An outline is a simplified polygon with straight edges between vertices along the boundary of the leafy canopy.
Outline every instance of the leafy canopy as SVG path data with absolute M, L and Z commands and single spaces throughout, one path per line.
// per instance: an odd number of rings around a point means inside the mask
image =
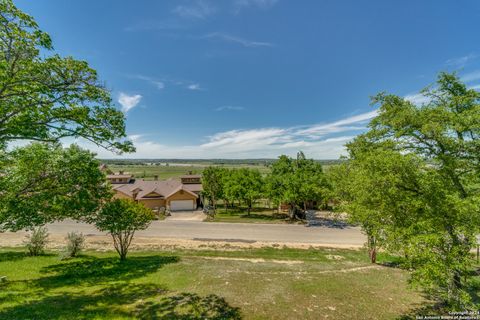
M 379 115 L 371 121 L 369 131 L 348 144 L 350 163 L 342 169 L 348 170 L 349 175 L 336 175 L 346 177 L 344 184 L 351 186 L 342 189 L 347 208 L 353 219 L 359 222 L 369 237 L 376 239 L 377 243 L 387 249 L 404 255 L 407 266 L 412 270 L 412 282 L 422 286 L 437 299 L 454 309 L 468 308 L 471 300 L 468 293 L 468 281 L 472 264 L 470 250 L 476 245 L 476 235 L 479 231 L 480 219 L 480 93 L 465 86 L 455 74 L 440 73 L 435 87 L 427 88 L 423 92 L 428 101 L 422 105 L 418 106 L 398 96 L 382 93 L 373 98 L 373 103 L 379 105 Z
M 99 212 L 90 218 L 91 220 L 99 230 L 107 232 L 112 236 L 116 250 L 119 254 L 121 259 L 125 259 L 130 245 L 136 230 L 145 230 L 150 224 L 154 216 L 153 212 L 141 204 L 132 201 L 128 199 L 115 199 L 106 203 Z
M 112 105 L 110 94 L 99 81 L 95 70 L 89 67 L 88 62 L 76 60 L 71 57 L 61 57 L 56 54 L 47 55 L 53 50 L 52 41 L 48 34 L 40 30 L 34 19 L 16 8 L 11 0 L 0 0 L 0 149 L 5 147 L 7 143 L 13 140 L 32 140 L 54 142 L 65 137 L 83 138 L 107 149 L 119 152 L 129 152 L 134 151 L 132 143 L 125 140 L 125 116 Z
M 0 167 L 3 168 L 0 177 L 0 232 L 8 230 L 15 231 L 45 224 L 60 219 L 68 217 L 81 219 L 96 211 L 104 200 L 111 197 L 111 189 L 106 183 L 105 176 L 99 169 L 99 162 L 95 159 L 95 155 L 74 145 L 64 148 L 57 144 L 52 145 L 41 143 L 35 143 L 26 147 L 18 148 L 8 153 L 0 153 Z
M 267 179 L 267 192 L 272 200 L 277 203 L 283 202 L 288 203 L 294 206 L 299 205 L 304 207 L 306 202 L 310 201 L 321 200 L 325 197 L 327 189 L 327 184 L 321 164 L 311 159 L 307 159 L 303 153 L 299 152 L 296 159 L 283 155 L 271 166 L 271 172 Z
M 223 188 L 224 198 L 242 201 L 247 205 L 248 213 L 250 213 L 254 202 L 263 196 L 263 179 L 259 169 L 241 168 L 239 169 L 233 169 L 228 171 L 228 174 L 224 180 Z

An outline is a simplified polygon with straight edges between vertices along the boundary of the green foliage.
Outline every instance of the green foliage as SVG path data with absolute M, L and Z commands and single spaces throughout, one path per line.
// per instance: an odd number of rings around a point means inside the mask
M 26 240 L 25 245 L 28 250 L 30 256 L 37 256 L 43 254 L 46 246 L 48 242 L 48 235 L 49 237 L 48 230 L 44 227 L 39 227 L 31 229 L 31 234 L 28 235 Z
M 224 175 L 226 171 L 225 169 L 218 167 L 210 166 L 205 168 L 202 174 L 202 178 L 203 194 L 209 201 L 213 207 L 215 212 L 216 204 L 218 199 L 222 198 L 223 194 L 223 183 Z
M 254 202 L 262 197 L 263 193 L 263 185 L 264 183 L 261 174 L 257 169 L 242 168 L 240 169 L 232 169 L 224 173 L 223 186 L 224 199 L 230 199 L 230 201 L 237 200 L 244 202 L 247 206 L 247 211 L 250 215 Z
M 146 229 L 154 218 L 154 213 L 143 205 L 132 201 L 128 199 L 114 199 L 113 201 L 107 202 L 99 212 L 89 220 L 101 231 L 107 232 L 112 236 L 115 248 L 119 255 L 121 260 L 125 260 L 128 252 L 129 247 L 133 238 L 135 231 Z
M 211 166 L 206 168 L 203 172 L 202 176 L 203 192 L 215 208 L 217 200 L 223 199 L 226 204 L 226 208 L 235 201 L 242 202 L 246 204 L 248 212 L 249 214 L 255 201 L 261 198 L 263 194 L 263 181 L 262 176 L 259 170 L 247 168 L 229 169 Z
M 266 178 L 267 184 L 267 193 L 274 203 L 278 204 L 283 203 L 288 203 L 291 207 L 291 218 L 295 217 L 296 206 L 301 206 L 306 210 L 307 202 L 312 201 L 322 201 L 326 199 L 328 188 L 327 181 L 323 172 L 321 164 L 311 159 L 307 159 L 303 153 L 299 152 L 296 159 L 291 158 L 284 155 L 280 156 L 278 160 L 271 167 L 271 174 Z
M 451 309 L 461 310 L 471 307 L 471 301 L 466 289 L 466 284 L 473 261 L 469 253 L 476 243 L 476 235 L 480 230 L 480 93 L 468 88 L 453 74 L 440 73 L 436 87 L 425 89 L 423 93 L 429 100 L 424 105 L 418 106 L 395 95 L 380 94 L 373 98 L 373 102 L 380 105 L 378 116 L 372 120 L 369 131 L 348 145 L 351 161 L 335 173 L 342 188 L 339 196 L 344 199 L 344 206 L 354 220 L 361 224 L 373 246 L 380 246 L 405 257 L 405 266 L 412 270 L 412 283 L 420 286 Z
M 66 259 L 71 258 L 78 256 L 78 255 L 84 247 L 85 242 L 85 238 L 83 234 L 82 233 L 74 232 L 69 232 L 67 235 L 66 239 L 67 243 L 65 251 L 62 256 L 62 259 Z
M 61 57 L 56 54 L 48 55 L 53 48 L 51 39 L 48 34 L 40 30 L 34 19 L 16 8 L 11 0 L 1 0 L 0 5 L 0 150 L 10 141 L 22 139 L 53 142 L 65 137 L 81 137 L 110 150 L 130 152 L 134 150 L 132 143 L 125 140 L 125 116 L 113 106 L 109 91 L 99 82 L 96 71 L 84 61 L 78 61 L 71 57 Z
M 18 148 L 8 153 L 0 153 L 0 167 L 2 171 L 0 178 L 0 232 L 9 230 L 14 231 L 41 225 L 68 217 L 76 219 L 81 219 L 87 217 L 97 210 L 102 202 L 111 197 L 111 190 L 105 182 L 105 176 L 99 169 L 99 163 L 95 158 L 93 153 L 80 149 L 76 144 L 64 149 L 59 145 L 35 143 L 26 147 Z

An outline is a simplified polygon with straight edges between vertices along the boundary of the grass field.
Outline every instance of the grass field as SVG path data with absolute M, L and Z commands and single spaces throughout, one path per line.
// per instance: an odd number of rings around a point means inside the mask
M 366 253 L 359 251 L 320 249 L 301 250 L 265 248 L 234 251 L 194 251 L 142 252 L 132 253 L 126 262 L 121 263 L 113 252 L 88 252 L 79 258 L 65 261 L 59 260 L 57 252 L 38 257 L 29 257 L 17 249 L 0 249 L 0 275 L 6 275 L 8 280 L 0 284 L 0 319 L 249 319 L 394 319 L 419 307 L 424 301 L 420 294 L 407 288 L 407 273 L 399 269 L 368 264 Z
M 133 173 L 138 178 L 143 178 L 146 180 L 152 180 L 156 174 L 161 179 L 176 178 L 190 172 L 197 174 L 201 174 L 204 169 L 209 166 L 220 166 L 226 168 L 240 168 L 245 167 L 257 169 L 264 175 L 270 172 L 270 166 L 276 159 L 257 160 L 259 159 L 229 160 L 184 160 L 180 159 L 172 160 L 149 160 L 136 159 L 132 160 L 100 160 L 107 164 L 110 169 L 115 172 L 122 171 Z M 331 166 L 341 162 L 340 160 L 322 160 L 321 163 L 325 171 Z
M 156 174 L 161 179 L 176 178 L 187 173 L 191 172 L 195 174 L 201 174 L 204 169 L 209 165 L 207 164 L 187 164 L 189 163 L 183 165 L 173 164 L 167 166 L 165 165 L 150 165 L 146 164 L 130 165 L 111 165 L 107 166 L 114 172 L 125 171 L 134 174 L 138 178 L 143 178 L 146 180 L 152 180 Z M 269 172 L 269 168 L 262 165 L 222 165 L 222 167 L 231 168 L 236 168 L 245 167 L 254 168 L 265 174 Z

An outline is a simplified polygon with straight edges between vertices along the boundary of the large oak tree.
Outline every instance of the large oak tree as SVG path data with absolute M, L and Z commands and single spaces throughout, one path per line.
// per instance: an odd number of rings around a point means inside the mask
M 81 138 L 114 152 L 130 152 L 134 150 L 132 143 L 126 139 L 124 115 L 113 106 L 110 93 L 99 80 L 96 71 L 85 62 L 69 57 L 62 57 L 54 53 L 51 39 L 48 34 L 41 30 L 33 18 L 19 10 L 11 0 L 0 0 L 0 231 L 29 228 L 66 217 L 81 218 L 97 210 L 102 201 L 109 198 L 108 189 L 93 154 L 75 147 L 64 149 L 58 145 L 64 137 Z M 36 141 L 43 143 L 7 151 L 7 147 L 11 142 Z
M 476 236 L 479 231 L 480 217 L 480 93 L 462 83 L 455 74 L 440 73 L 435 86 L 422 91 L 428 101 L 419 106 L 399 96 L 382 93 L 373 98 L 373 102 L 379 106 L 379 115 L 370 122 L 370 130 L 348 145 L 350 163 L 343 168 L 349 173 L 337 176 L 348 177 L 345 182 L 349 187 L 342 189 L 347 209 L 354 220 L 360 223 L 368 236 L 371 249 L 378 245 L 392 252 L 400 253 L 405 259 L 405 264 L 412 272 L 413 283 L 419 284 L 443 303 L 451 308 L 461 310 L 469 307 L 470 299 L 468 292 L 469 277 L 471 273 L 472 259 L 469 252 L 476 244 Z
M 12 140 L 32 140 L 52 142 L 67 137 L 82 138 L 113 151 L 133 151 L 132 143 L 126 140 L 124 115 L 113 106 L 110 93 L 99 81 L 96 71 L 90 67 L 87 62 L 77 60 L 71 57 L 62 57 L 53 53 L 53 46 L 50 36 L 41 30 L 33 18 L 16 8 L 11 0 L 1 0 L 0 5 L 0 148 Z

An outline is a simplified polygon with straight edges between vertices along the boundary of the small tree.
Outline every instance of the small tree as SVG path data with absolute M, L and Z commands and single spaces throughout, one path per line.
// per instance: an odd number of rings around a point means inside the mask
M 215 167 L 206 167 L 202 174 L 203 193 L 207 198 L 210 202 L 213 207 L 215 213 L 216 208 L 216 204 L 217 200 L 222 198 L 223 190 L 223 181 L 222 177 L 224 170 L 223 168 Z
M 97 214 L 94 219 L 93 222 L 100 231 L 108 232 L 112 236 L 115 248 L 119 255 L 121 260 L 125 260 L 128 252 L 129 247 L 133 238 L 135 231 L 146 229 L 150 224 L 154 216 L 153 212 L 144 206 L 127 199 L 114 199 L 106 204 Z

